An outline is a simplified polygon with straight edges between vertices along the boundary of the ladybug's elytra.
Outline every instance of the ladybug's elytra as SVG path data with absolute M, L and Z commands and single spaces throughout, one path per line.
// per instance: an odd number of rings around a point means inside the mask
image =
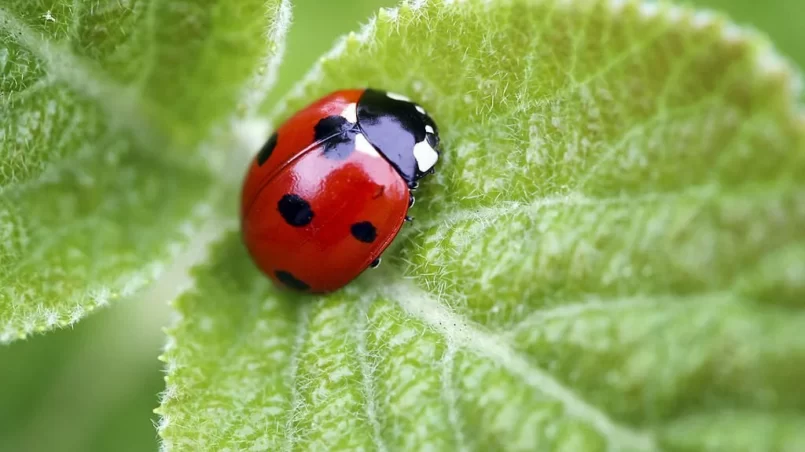
M 424 109 L 404 96 L 372 89 L 336 91 L 305 107 L 290 118 L 269 138 L 250 166 L 243 187 L 241 205 L 241 223 L 244 242 L 251 256 L 261 271 L 282 287 L 313 293 L 324 293 L 338 290 L 369 268 L 378 265 L 381 255 L 401 229 L 414 198 L 411 193 L 424 175 L 431 173 L 439 157 L 439 138 L 437 126 Z

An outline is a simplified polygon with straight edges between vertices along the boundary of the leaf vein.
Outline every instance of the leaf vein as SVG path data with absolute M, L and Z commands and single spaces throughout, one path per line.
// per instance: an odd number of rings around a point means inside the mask
M 605 206 L 631 204 L 629 205 L 663 202 L 688 196 L 703 200 L 708 199 L 717 194 L 717 186 L 713 184 L 705 184 L 700 186 L 692 186 L 675 192 L 648 193 L 633 197 L 619 195 L 610 197 L 595 198 L 576 192 L 538 198 L 530 202 L 511 201 L 507 202 L 500 202 L 495 205 L 475 208 L 464 208 L 422 223 L 411 229 L 411 233 L 423 231 L 433 227 L 442 226 L 436 234 L 445 234 L 447 227 L 466 221 L 481 222 L 485 224 L 491 224 L 502 217 L 520 212 L 531 213 L 547 207 Z
M 369 355 L 366 338 L 368 325 L 367 324 L 369 313 L 369 306 L 372 301 L 371 297 L 363 297 L 360 302 L 359 307 L 356 314 L 358 318 L 355 320 L 357 341 L 358 360 L 361 368 L 362 384 L 362 391 L 365 398 L 365 408 L 368 421 L 372 429 L 372 439 L 377 451 L 384 452 L 388 450 L 382 436 L 382 431 L 377 412 L 377 397 L 374 382 L 374 376 L 369 359 Z
M 615 445 L 624 447 L 630 450 L 656 450 L 657 446 L 652 434 L 617 424 L 603 412 L 581 398 L 543 369 L 533 365 L 527 359 L 517 352 L 501 337 L 485 330 L 480 326 L 446 308 L 438 297 L 431 295 L 416 285 L 409 279 L 405 279 L 380 289 L 381 294 L 394 301 L 410 316 L 424 322 L 437 332 L 451 345 L 469 350 L 496 363 L 521 379 L 523 383 L 561 402 L 569 415 L 588 423 L 604 435 Z
M 284 433 L 286 435 L 283 450 L 290 452 L 294 449 L 297 439 L 294 423 L 297 415 L 301 409 L 303 404 L 302 396 L 299 387 L 298 377 L 299 375 L 301 355 L 307 339 L 307 334 L 310 322 L 310 312 L 312 308 L 312 304 L 308 303 L 303 303 L 299 309 L 296 333 L 295 332 L 293 347 L 288 368 L 288 379 L 291 390 L 290 408 L 288 412 Z
M 518 334 L 539 326 L 550 320 L 576 318 L 589 313 L 615 313 L 634 308 L 652 309 L 675 306 L 681 303 L 679 295 L 667 294 L 646 294 L 648 295 L 605 299 L 601 298 L 595 298 L 578 302 L 573 302 L 536 310 L 519 322 L 511 326 L 504 335 L 510 339 L 514 339 Z M 731 299 L 729 293 L 712 292 L 707 294 L 703 293 L 686 296 L 685 299 L 694 299 L 698 301 L 705 296 L 711 296 L 715 299 Z
M 78 39 L 80 33 L 81 21 L 80 13 L 82 12 L 84 3 L 80 0 L 73 0 L 71 10 L 71 25 L 70 32 L 73 38 L 74 39 Z
M 132 88 L 117 84 L 99 69 L 72 53 L 69 48 L 45 40 L 27 26 L 13 14 L 0 6 L 0 28 L 15 36 L 20 44 L 42 61 L 53 78 L 62 82 L 76 93 L 94 102 L 113 117 L 121 119 L 116 125 L 131 130 L 136 138 L 147 140 L 151 134 L 139 109 L 136 92 Z
M 453 433 L 453 438 L 456 444 L 456 450 L 461 451 L 466 451 L 470 450 L 467 445 L 463 430 L 458 403 L 459 399 L 453 380 L 456 349 L 455 345 L 449 344 L 444 354 L 441 365 L 441 374 L 442 392 L 448 414 L 448 421 Z

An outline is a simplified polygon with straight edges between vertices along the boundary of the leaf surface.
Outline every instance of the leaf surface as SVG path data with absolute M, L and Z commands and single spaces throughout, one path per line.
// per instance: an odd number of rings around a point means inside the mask
M 417 220 L 401 232 L 379 270 L 368 272 L 340 292 L 322 298 L 279 293 L 254 269 L 236 233 L 218 245 L 210 262 L 196 270 L 196 288 L 175 302 L 181 318 L 172 329 L 165 356 L 168 374 L 160 431 L 166 449 L 358 450 L 797 450 L 805 445 L 805 397 L 799 387 L 805 376 L 805 264 L 805 121 L 797 97 L 798 77 L 762 37 L 737 27 L 722 17 L 665 4 L 594 0 L 470 0 L 459 2 L 407 2 L 400 9 L 382 11 L 366 29 L 341 41 L 275 111 L 277 120 L 333 89 L 367 85 L 406 94 L 421 103 L 441 125 L 444 153 L 435 176 L 423 182 L 412 214 Z
M 190 0 L 74 1 L 10 0 L 0 5 L 0 342 L 7 342 L 31 333 L 72 323 L 111 299 L 132 294 L 159 273 L 203 224 L 220 211 L 214 197 L 220 191 L 217 174 L 233 150 L 213 145 L 226 142 L 221 138 L 232 119 L 250 115 L 270 87 L 289 16 L 289 6 L 279 0 L 211 1 Z

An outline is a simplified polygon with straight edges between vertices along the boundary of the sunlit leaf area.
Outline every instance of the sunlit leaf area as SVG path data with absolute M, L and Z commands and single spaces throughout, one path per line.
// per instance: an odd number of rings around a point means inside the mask
M 367 450 L 388 451 L 805 451 L 805 188 L 804 3 L 799 0 L 704 0 L 669 2 L 644 0 L 7 0 L 0 4 L 0 388 L 0 452 Z M 276 127 L 306 104 L 337 89 L 368 87 L 406 94 L 438 121 L 443 151 L 434 175 L 423 180 L 406 223 L 380 263 L 338 292 L 314 297 L 278 290 L 248 257 L 238 226 L 239 193 L 247 165 Z

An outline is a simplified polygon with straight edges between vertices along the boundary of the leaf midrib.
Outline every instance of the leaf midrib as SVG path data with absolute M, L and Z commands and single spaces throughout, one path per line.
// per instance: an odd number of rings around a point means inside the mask
M 161 149 L 169 138 L 162 135 L 144 112 L 162 109 L 158 105 L 148 102 L 135 86 L 119 84 L 93 62 L 74 54 L 70 48 L 62 44 L 46 41 L 11 12 L 0 5 L 0 29 L 17 38 L 16 42 L 31 53 L 43 63 L 47 76 L 33 86 L 39 89 L 60 81 L 74 94 L 93 103 L 107 115 L 111 129 L 124 132 L 145 149 Z M 169 158 L 172 152 L 154 152 L 153 158 L 163 160 L 178 160 Z M 61 162 L 70 162 L 80 158 L 74 154 L 64 158 Z M 14 185 L 0 186 L 0 190 Z
M 393 280 L 377 289 L 377 295 L 394 302 L 409 316 L 425 323 L 434 331 L 441 335 L 448 345 L 469 351 L 479 356 L 493 361 L 516 376 L 529 386 L 554 398 L 563 404 L 570 415 L 591 424 L 612 443 L 622 446 L 629 450 L 639 450 L 652 451 L 658 448 L 655 438 L 649 433 L 620 425 L 603 412 L 574 393 L 546 371 L 533 365 L 510 345 L 471 320 L 449 310 L 439 299 L 434 297 L 407 278 L 398 270 Z
M 99 68 L 87 60 L 76 55 L 66 46 L 48 41 L 39 36 L 12 13 L 0 6 L 0 28 L 17 38 L 19 44 L 43 62 L 48 72 L 54 79 L 62 82 L 78 95 L 93 101 L 107 112 L 123 116 L 135 114 L 134 121 L 126 121 L 125 125 L 132 132 L 150 132 L 141 128 L 145 122 L 138 103 L 133 100 L 137 98 L 135 92 L 123 85 L 118 84 Z

